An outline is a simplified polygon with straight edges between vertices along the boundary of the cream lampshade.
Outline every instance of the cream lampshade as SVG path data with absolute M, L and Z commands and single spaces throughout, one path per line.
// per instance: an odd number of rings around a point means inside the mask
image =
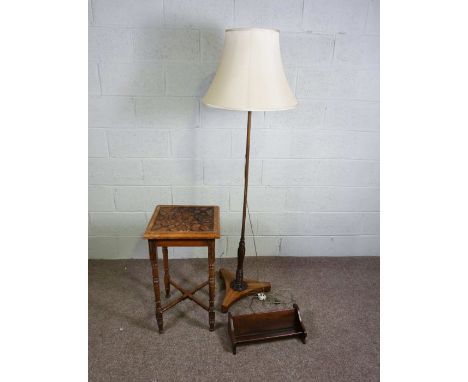
M 221 268 L 220 273 L 226 285 L 226 293 L 221 308 L 223 312 L 227 312 L 229 306 L 241 298 L 259 292 L 270 291 L 271 283 L 243 278 L 243 265 L 245 254 L 245 228 L 247 204 L 251 122 L 252 111 L 271 111 L 292 109 L 297 106 L 297 101 L 288 84 L 282 64 L 279 41 L 279 31 L 272 29 L 246 28 L 226 29 L 224 47 L 220 63 L 215 76 L 208 91 L 202 100 L 204 104 L 211 107 L 230 110 L 247 111 L 246 151 L 245 155 L 244 194 L 241 233 L 237 256 L 237 267 L 235 276 L 226 269 Z
M 204 104 L 211 107 L 223 109 L 246 111 L 268 111 L 292 109 L 297 105 L 297 101 L 290 88 L 284 72 L 281 56 L 279 40 L 279 31 L 274 29 L 244 28 L 226 30 L 223 53 L 215 76 L 208 91 L 202 100 Z

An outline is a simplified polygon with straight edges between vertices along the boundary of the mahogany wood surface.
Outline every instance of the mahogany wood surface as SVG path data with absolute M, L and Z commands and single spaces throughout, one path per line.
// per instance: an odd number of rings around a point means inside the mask
M 233 354 L 236 354 L 236 350 L 237 344 L 247 343 L 291 337 L 295 336 L 300 338 L 305 345 L 306 342 L 307 332 L 303 323 L 297 304 L 293 304 L 293 309 L 280 310 L 276 311 L 258 313 L 233 316 L 229 312 L 228 319 L 228 334 L 231 341 Z
M 221 310 L 224 313 L 228 312 L 229 307 L 233 304 L 240 299 L 249 295 L 253 293 L 263 292 L 267 292 L 271 290 L 271 284 L 268 282 L 263 282 L 255 280 L 249 279 L 243 279 L 247 286 L 243 291 L 237 291 L 232 288 L 232 282 L 235 278 L 235 275 L 231 272 L 224 268 L 221 268 L 219 272 L 221 277 L 224 281 L 225 287 L 225 295 L 222 303 Z

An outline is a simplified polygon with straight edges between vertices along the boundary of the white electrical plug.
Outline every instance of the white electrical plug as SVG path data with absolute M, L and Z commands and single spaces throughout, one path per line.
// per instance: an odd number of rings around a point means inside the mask
M 262 293 L 258 293 L 257 296 L 260 301 L 263 301 L 267 299 L 265 298 L 267 298 L 265 293 L 261 292 Z

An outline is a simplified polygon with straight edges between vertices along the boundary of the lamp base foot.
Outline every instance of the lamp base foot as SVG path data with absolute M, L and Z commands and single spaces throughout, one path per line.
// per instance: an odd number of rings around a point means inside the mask
M 221 310 L 223 313 L 227 313 L 231 305 L 242 298 L 252 294 L 252 293 L 265 292 L 269 292 L 271 289 L 271 284 L 268 282 L 263 282 L 255 280 L 249 279 L 244 279 L 246 286 L 245 290 L 239 291 L 233 289 L 232 284 L 235 279 L 235 274 L 226 269 L 222 268 L 219 271 L 220 275 L 224 281 L 226 289 L 224 298 L 222 303 Z

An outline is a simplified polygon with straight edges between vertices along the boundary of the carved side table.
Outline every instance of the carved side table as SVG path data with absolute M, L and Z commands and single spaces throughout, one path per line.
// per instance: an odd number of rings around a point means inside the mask
M 215 287 L 215 239 L 220 239 L 219 206 L 191 206 L 169 205 L 158 205 L 155 210 L 145 232 L 144 237 L 149 242 L 149 253 L 152 267 L 153 283 L 156 306 L 156 316 L 159 332 L 163 333 L 163 313 L 185 299 L 190 299 L 209 312 L 209 330 L 214 331 L 215 315 L 214 309 Z M 204 247 L 208 247 L 208 280 L 199 285 L 190 291 L 180 286 L 172 280 L 169 273 L 168 254 L 168 247 Z M 162 247 L 164 271 L 164 282 L 166 297 L 169 297 L 171 284 L 183 294 L 163 307 L 161 303 L 160 294 L 157 247 Z M 208 306 L 193 294 L 207 285 L 209 286 L 209 302 Z

